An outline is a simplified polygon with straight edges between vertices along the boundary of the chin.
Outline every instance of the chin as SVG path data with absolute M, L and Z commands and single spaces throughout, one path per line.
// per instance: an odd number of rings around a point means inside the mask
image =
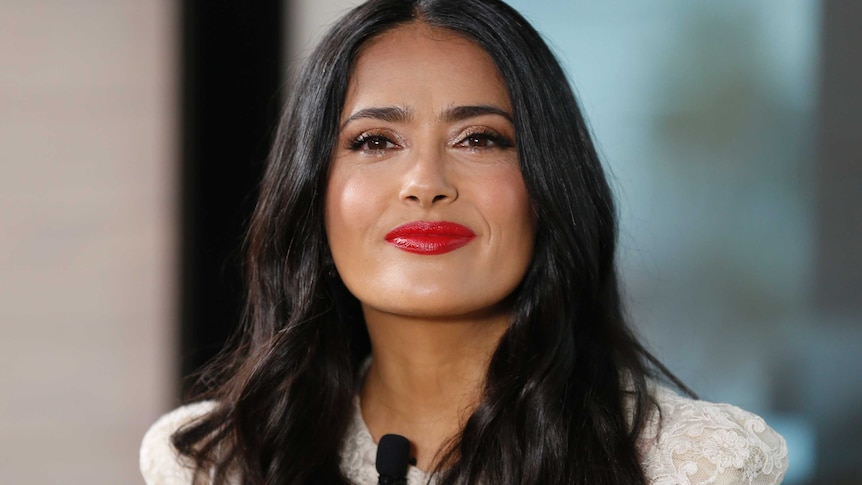
M 426 319 L 430 320 L 435 319 L 443 320 L 452 319 L 479 319 L 509 315 L 511 308 L 506 298 L 501 301 L 496 299 L 482 300 L 471 299 L 467 301 L 462 300 L 465 293 L 456 295 L 450 292 L 444 294 L 410 299 L 410 303 L 406 304 L 405 299 L 401 299 L 397 304 L 381 305 L 378 309 L 394 315 L 402 315 L 406 317 Z

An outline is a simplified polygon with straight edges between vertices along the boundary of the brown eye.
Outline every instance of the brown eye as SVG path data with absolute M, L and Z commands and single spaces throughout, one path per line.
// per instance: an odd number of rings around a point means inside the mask
M 465 141 L 467 146 L 474 148 L 485 148 L 493 143 L 488 137 L 481 135 L 470 135 Z
M 457 144 L 458 146 L 466 148 L 475 149 L 510 148 L 513 144 L 504 137 L 496 133 L 476 132 L 464 136 Z
M 365 141 L 366 149 L 373 150 L 381 150 L 386 148 L 390 143 L 385 139 L 381 137 L 375 137 L 370 138 Z
M 378 135 L 363 135 L 354 140 L 350 147 L 354 150 L 367 151 L 375 152 L 373 151 L 383 151 L 389 149 L 395 148 L 395 144 L 391 140 L 384 136 Z

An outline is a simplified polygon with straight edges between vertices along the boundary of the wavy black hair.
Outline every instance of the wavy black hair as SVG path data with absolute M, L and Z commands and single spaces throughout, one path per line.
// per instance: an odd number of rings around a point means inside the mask
M 615 260 L 617 225 L 612 193 L 564 71 L 541 37 L 516 10 L 497 0 L 372 0 L 352 10 L 331 28 L 299 74 L 277 134 L 246 240 L 247 304 L 243 323 L 233 345 L 215 361 L 201 380 L 207 391 L 196 397 L 216 400 L 215 410 L 173 435 L 174 446 L 197 463 L 199 480 L 222 484 L 233 473 L 249 484 L 349 484 L 339 468 L 339 451 L 358 391 L 360 366 L 370 353 L 369 339 L 358 303 L 334 273 L 324 228 L 324 196 L 346 90 L 357 55 L 368 40 L 398 26 L 416 22 L 448 30 L 473 41 L 489 53 L 506 84 L 512 105 L 521 171 L 538 219 L 533 260 L 514 295 L 511 323 L 489 363 L 482 400 L 439 461 L 435 475 L 440 484 L 645 484 L 636 441 L 654 404 L 649 396 L 648 379 L 661 376 L 681 385 L 637 340 L 624 319 Z

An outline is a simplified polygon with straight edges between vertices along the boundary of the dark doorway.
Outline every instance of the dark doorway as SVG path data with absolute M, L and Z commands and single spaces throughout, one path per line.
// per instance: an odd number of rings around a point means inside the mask
M 284 12 L 281 0 L 245 2 L 222 0 L 183 0 L 181 4 L 182 51 L 181 60 L 181 212 L 181 297 L 181 372 L 188 377 L 216 354 L 237 326 L 241 313 L 243 289 L 241 274 L 243 232 L 253 207 L 258 183 L 281 106 L 283 31 Z M 190 380 L 182 386 L 188 390 Z

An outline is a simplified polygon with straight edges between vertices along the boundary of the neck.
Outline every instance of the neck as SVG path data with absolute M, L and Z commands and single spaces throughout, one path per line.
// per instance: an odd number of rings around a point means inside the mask
M 411 441 L 419 468 L 428 469 L 434 466 L 434 458 L 448 440 L 459 433 L 467 419 L 481 400 L 483 386 L 489 361 L 509 323 L 508 314 L 474 318 L 435 320 L 399 316 L 363 309 L 371 340 L 373 358 L 361 390 L 361 406 L 364 419 L 375 442 L 385 433 L 401 434 Z

